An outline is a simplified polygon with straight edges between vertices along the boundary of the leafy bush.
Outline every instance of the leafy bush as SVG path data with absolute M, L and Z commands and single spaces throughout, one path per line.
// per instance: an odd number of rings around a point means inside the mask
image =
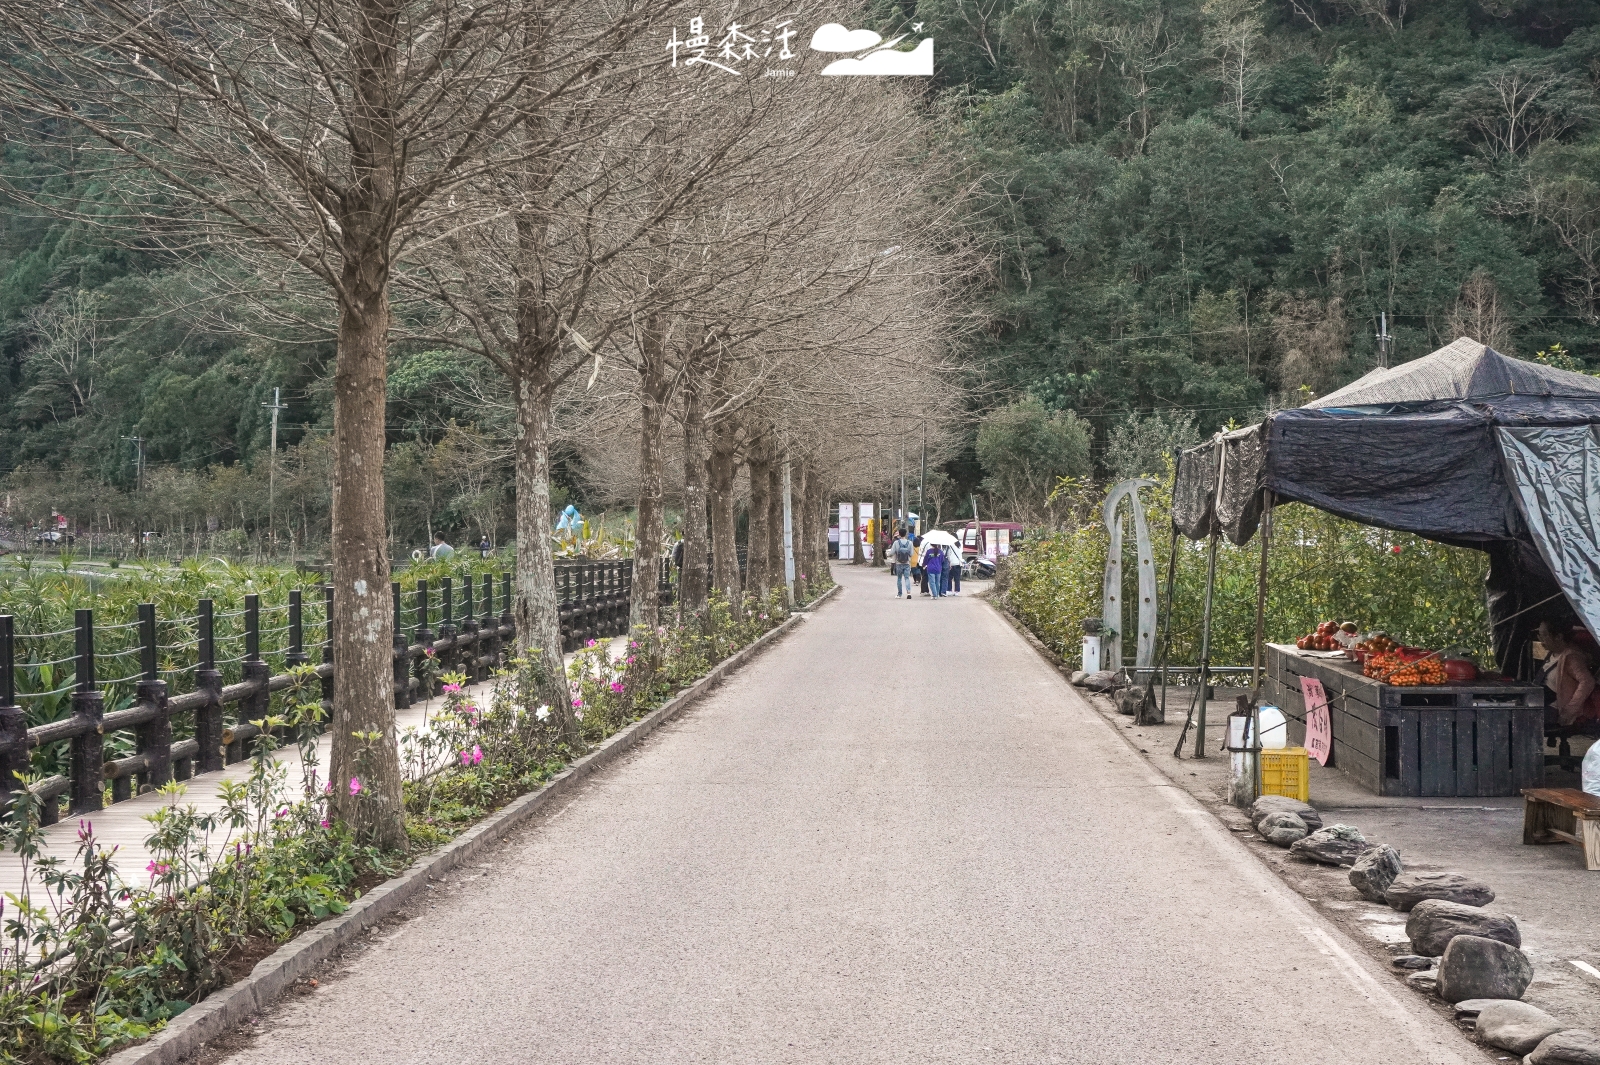
M 1274 510 L 1265 629 L 1269 642 L 1291 642 L 1323 620 L 1354 620 L 1365 630 L 1381 629 L 1408 643 L 1435 648 L 1458 644 L 1489 661 L 1489 627 L 1483 583 L 1487 573 L 1487 555 L 1351 522 L 1297 503 Z M 1085 516 L 1073 529 L 1032 540 L 1003 566 L 1002 597 L 1006 607 L 1062 657 L 1077 659 L 1084 618 L 1101 616 L 1101 584 L 1110 536 L 1102 520 Z M 1223 541 L 1219 547 L 1212 627 L 1212 664 L 1219 666 L 1252 663 L 1260 548 L 1259 537 L 1241 548 Z M 1170 661 L 1189 665 L 1198 662 L 1206 567 L 1206 543 L 1179 539 Z M 1143 491 L 1163 609 L 1170 544 L 1170 494 L 1166 487 Z M 1124 579 L 1130 590 L 1136 577 L 1136 560 L 1130 522 L 1125 538 Z M 1124 638 L 1124 656 L 1132 662 L 1134 640 Z M 1135 621 L 1131 605 L 1124 623 L 1130 630 Z

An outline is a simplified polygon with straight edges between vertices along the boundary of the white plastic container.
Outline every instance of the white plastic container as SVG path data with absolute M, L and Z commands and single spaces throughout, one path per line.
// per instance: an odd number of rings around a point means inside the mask
M 1596 742 L 1590 746 L 1581 764 L 1581 775 L 1582 791 L 1593 795 L 1600 796 L 1600 742 Z
M 1266 749 L 1282 749 L 1288 747 L 1286 718 L 1281 709 L 1275 706 L 1264 704 L 1257 708 L 1261 732 L 1261 748 Z
M 1101 651 L 1101 639 L 1099 635 L 1085 635 L 1082 639 L 1082 669 L 1086 672 L 1092 673 L 1102 670 Z

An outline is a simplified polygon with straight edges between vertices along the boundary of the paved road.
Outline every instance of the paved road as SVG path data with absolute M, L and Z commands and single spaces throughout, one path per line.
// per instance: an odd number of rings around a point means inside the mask
M 1480 1059 L 1459 1034 L 1409 1000 L 1185 795 L 1162 781 L 986 604 L 970 599 L 898 601 L 881 573 L 841 567 L 843 593 L 778 646 L 547 819 L 512 838 L 478 877 L 454 886 L 353 961 L 347 973 L 277 1011 L 235 1063 L 867 1063 L 1458 1063 Z

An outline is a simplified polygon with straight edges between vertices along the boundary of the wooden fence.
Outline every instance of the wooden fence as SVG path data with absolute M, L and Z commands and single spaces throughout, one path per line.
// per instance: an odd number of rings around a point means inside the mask
M 108 783 L 111 802 L 244 759 L 259 728 L 249 722 L 268 716 L 272 694 L 295 686 L 292 669 L 314 663 L 323 707 L 331 712 L 334 680 L 329 636 L 333 588 L 324 584 L 308 595 L 293 589 L 285 603 L 263 608 L 258 595 L 246 595 L 241 610 L 218 614 L 211 599 L 197 600 L 193 616 L 159 619 L 154 604 L 139 604 L 136 620 L 96 628 L 94 610 L 78 609 L 71 629 L 35 634 L 17 633 L 13 616 L 0 613 L 0 805 L 35 768 L 48 774 L 29 787 L 41 799 L 44 824 L 57 822 L 63 794 L 73 815 L 102 810 Z M 393 583 L 395 707 L 431 696 L 420 664 L 431 655 L 440 672 L 461 672 L 478 682 L 502 665 L 515 634 L 510 574 L 443 578 L 436 593 L 424 579 L 409 594 Z M 556 564 L 563 651 L 627 632 L 633 573 L 632 559 Z M 657 589 L 664 605 L 673 599 L 669 565 L 663 559 Z M 122 677 L 118 662 L 137 657 L 137 669 Z M 282 617 L 284 624 L 262 628 L 263 615 Z M 281 635 L 277 645 L 264 651 L 262 637 Z M 238 654 L 218 656 L 224 643 Z

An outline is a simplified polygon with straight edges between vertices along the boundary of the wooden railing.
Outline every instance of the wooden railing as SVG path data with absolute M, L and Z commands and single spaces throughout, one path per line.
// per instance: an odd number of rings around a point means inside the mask
M 0 613 L 0 807 L 38 761 L 64 769 L 34 782 L 29 789 L 40 799 L 44 824 L 57 822 L 63 794 L 73 815 L 103 809 L 108 783 L 111 802 L 244 759 L 260 729 L 249 722 L 267 718 L 272 694 L 296 685 L 292 669 L 313 664 L 323 706 L 331 711 L 335 680 L 330 643 L 331 585 L 313 588 L 309 604 L 302 590 L 291 590 L 286 603 L 264 609 L 257 595 L 245 595 L 242 610 L 219 616 L 211 599 L 197 600 L 193 616 L 159 619 L 154 604 L 139 604 L 135 620 L 101 628 L 100 635 L 123 636 L 117 650 L 98 649 L 94 610 L 77 609 L 72 629 L 40 634 L 17 633 L 14 616 Z M 466 576 L 457 581 L 445 577 L 436 592 L 422 579 L 410 593 L 393 583 L 395 705 L 400 709 L 435 693 L 424 690 L 427 676 L 458 671 L 479 682 L 503 664 L 515 635 L 510 574 Z M 557 563 L 555 574 L 564 651 L 627 631 L 634 568 L 631 558 L 613 561 Z M 70 701 L 70 712 L 29 728 L 29 702 L 37 719 L 49 699 Z M 130 675 L 97 680 L 102 668 L 137 655 L 138 669 Z M 239 654 L 218 659 L 218 620 L 234 621 L 229 639 Z M 663 604 L 671 602 L 670 568 L 662 561 L 657 590 Z M 50 690 L 40 690 L 39 679 L 60 677 L 71 668 L 71 680 Z M 286 635 L 280 645 L 263 654 L 262 632 Z M 285 614 L 286 624 L 262 630 L 262 614 Z M 72 653 L 51 659 L 49 649 L 71 637 Z M 159 642 L 163 631 L 194 635 L 174 643 Z M 306 642 L 308 604 L 313 628 L 320 640 Z M 281 662 L 284 671 L 274 674 L 268 658 Z M 418 668 L 431 656 L 437 669 Z

